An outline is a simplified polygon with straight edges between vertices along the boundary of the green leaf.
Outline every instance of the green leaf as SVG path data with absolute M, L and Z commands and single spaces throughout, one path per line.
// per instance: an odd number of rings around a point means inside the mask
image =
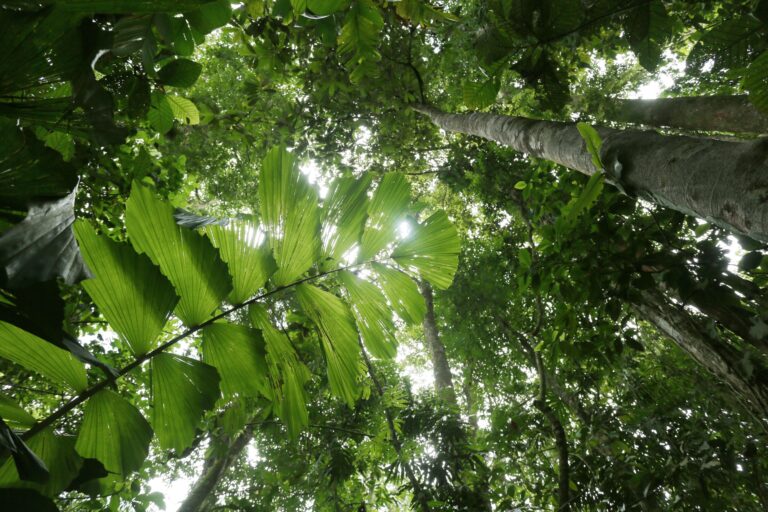
M 64 161 L 69 162 L 73 157 L 75 153 L 75 145 L 74 140 L 71 134 L 59 131 L 53 131 L 46 134 L 44 138 L 45 144 L 47 146 L 61 154 Z
M 175 290 L 171 284 L 152 263 L 146 255 L 137 254 L 129 244 L 116 242 L 104 236 L 97 236 L 94 229 L 85 221 L 77 221 L 75 231 L 84 259 L 94 274 L 94 279 L 83 281 L 83 286 L 94 301 L 112 329 L 120 335 L 130 347 L 134 355 L 143 355 L 152 349 L 166 322 L 178 301 Z
M 591 154 L 593 165 L 598 169 L 604 169 L 600 154 L 602 144 L 602 140 L 597 131 L 591 125 L 581 122 L 576 125 L 579 132 L 586 144 L 587 151 Z
M 205 35 L 222 26 L 228 23 L 232 15 L 231 2 L 228 0 L 218 0 L 204 4 L 199 8 L 184 14 L 192 28 L 201 34 Z
M 199 111 L 192 101 L 183 97 L 172 95 L 167 95 L 166 98 L 174 118 L 183 123 L 191 125 L 196 125 L 200 123 Z
M 162 67 L 158 73 L 158 78 L 159 82 L 165 85 L 182 88 L 192 87 L 199 77 L 202 70 L 202 65 L 196 62 L 186 59 L 181 58 L 172 61 Z
M 382 289 L 393 310 L 402 320 L 411 325 L 420 324 L 426 312 L 426 304 L 415 282 L 401 271 L 379 263 L 375 263 L 371 266 L 378 276 L 378 283 Z
M 107 471 L 124 476 L 140 468 L 147 456 L 149 445 L 153 435 L 151 427 L 136 408 L 111 390 L 102 390 L 89 399 L 85 407 L 83 420 L 75 447 L 76 451 L 84 458 L 93 458 L 101 462 Z
M 293 282 L 312 266 L 319 251 L 319 216 L 316 192 L 307 182 L 300 172 L 293 155 L 282 148 L 274 148 L 269 151 L 264 159 L 259 182 L 259 195 L 262 219 L 278 268 L 272 279 L 277 287 Z
M 231 221 L 225 226 L 211 224 L 204 227 L 203 231 L 219 251 L 222 260 L 226 263 L 232 280 L 233 288 L 227 300 L 234 304 L 241 304 L 251 297 L 264 286 L 268 278 L 273 275 L 277 267 L 271 252 L 265 240 L 256 223 L 250 220 L 239 219 Z
M 463 102 L 468 108 L 475 109 L 480 109 L 485 108 L 495 103 L 500 87 L 500 80 L 492 78 L 483 82 L 465 82 L 463 86 Z
M 346 178 L 340 178 L 332 182 L 321 212 L 321 228 L 323 264 L 325 269 L 332 268 L 340 263 L 344 254 L 360 241 L 367 214 L 368 201 L 367 192 L 371 178 L 367 175 L 360 179 Z
M 250 304 L 249 309 L 249 315 L 252 325 L 262 332 L 266 345 L 266 359 L 269 371 L 269 378 L 272 391 L 275 412 L 285 424 L 291 437 L 295 439 L 301 431 L 308 425 L 307 396 L 304 385 L 311 379 L 311 374 L 304 364 L 300 362 L 296 353 L 288 337 L 271 324 L 267 311 L 259 304 Z
M 413 229 L 411 233 L 398 244 L 391 256 L 402 267 L 416 273 L 436 287 L 442 289 L 448 288 L 451 284 L 458 265 L 458 257 L 460 250 L 460 244 L 456 229 L 443 211 L 438 211 Z
M 204 412 L 212 408 L 219 396 L 219 376 L 215 368 L 191 358 L 163 353 L 152 359 L 152 389 L 153 397 L 152 424 L 162 449 L 172 449 L 180 453 L 192 444 Z
M 561 217 L 567 226 L 573 222 L 585 211 L 590 208 L 600 195 L 604 185 L 604 173 L 595 173 L 590 178 L 580 195 L 572 200 L 562 209 Z
M 328 376 L 331 392 L 352 407 L 359 394 L 358 377 L 360 373 L 360 351 L 358 343 L 358 335 L 351 312 L 340 299 L 334 295 L 311 285 L 301 284 L 296 289 L 297 298 L 302 309 L 318 328 L 327 365 Z
M 760 110 L 764 113 L 768 114 L 768 51 L 765 51 L 749 65 L 744 78 L 743 85 L 748 92 L 750 101 Z
M 0 418 L 4 420 L 14 428 L 30 428 L 37 420 L 30 414 L 5 395 L 0 394 Z
M 738 266 L 740 270 L 745 271 L 750 271 L 760 266 L 761 262 L 763 258 L 763 253 L 759 251 L 754 251 L 746 253 L 739 262 Z
M 159 92 L 153 92 L 151 98 L 149 111 L 147 117 L 151 127 L 160 133 L 165 134 L 173 127 L 174 113 L 166 95 Z
M 194 231 L 178 226 L 174 219 L 172 206 L 156 198 L 149 189 L 134 182 L 131 194 L 126 204 L 126 227 L 130 241 L 138 252 L 146 254 L 174 286 L 180 298 L 176 311 L 180 319 L 188 326 L 198 325 L 209 318 L 231 289 L 227 268 L 208 239 Z
M 377 49 L 379 41 L 379 33 L 385 24 L 377 6 L 370 0 L 353 0 L 351 7 L 348 11 L 338 39 L 338 51 L 343 57 L 348 59 L 348 65 L 351 69 L 350 80 L 356 84 L 365 74 L 373 74 L 374 69 L 371 65 L 380 59 L 380 55 Z
M 515 183 L 514 188 L 518 190 L 523 190 L 527 187 L 527 183 L 523 181 L 519 181 Z
M 324 16 L 343 11 L 349 6 L 350 0 L 307 0 L 307 8 L 314 14 L 320 16 Z
M 4 269 L 6 278 L 5 286 L 14 289 L 52 280 L 60 277 L 68 284 L 74 284 L 87 277 L 88 273 L 82 260 L 73 234 L 75 189 L 70 194 L 58 200 L 33 204 L 24 220 L 5 232 L 0 237 L 0 268 Z
M 55 382 L 80 392 L 87 388 L 87 379 L 84 365 L 75 359 L 72 354 L 45 341 L 4 321 L 0 321 L 0 356 L 14 362 Z
M 267 377 L 267 368 L 265 358 L 265 343 L 260 331 L 239 325 L 224 323 L 215 323 L 203 329 L 203 340 L 202 344 L 203 360 L 217 369 L 221 378 L 221 390 L 225 397 L 238 396 L 265 397 L 270 398 L 271 394 Z
M 339 280 L 345 288 L 348 294 L 349 302 L 359 330 L 366 346 L 373 356 L 380 358 L 393 358 L 397 351 L 397 342 L 395 336 L 395 329 L 391 311 L 382 292 L 373 284 L 360 278 L 351 272 L 344 271 L 339 274 Z
M 13 460 L 9 459 L 0 467 L 0 487 L 9 487 L 33 489 L 46 496 L 55 497 L 61 493 L 77 475 L 82 465 L 82 459 L 75 451 L 75 438 L 71 436 L 58 436 L 54 434 L 52 429 L 48 428 L 34 435 L 27 443 L 28 447 L 38 456 L 49 470 L 49 476 L 45 483 L 37 483 L 21 480 L 18 473 Z
M 372 258 L 389 245 L 394 242 L 399 224 L 404 220 L 410 200 L 410 186 L 403 174 L 395 173 L 388 173 L 384 177 L 375 191 L 368 207 L 368 217 L 362 238 L 358 261 L 366 261 Z

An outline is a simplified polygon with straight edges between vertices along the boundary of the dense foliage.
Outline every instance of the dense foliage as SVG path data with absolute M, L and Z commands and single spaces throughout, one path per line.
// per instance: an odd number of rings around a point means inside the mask
M 41 0 L 0 3 L 0 488 L 0 503 L 10 510 L 371 510 L 764 510 L 768 508 L 768 336 L 765 184 L 768 156 L 768 0 L 427 1 L 331 0 Z M 637 100 L 638 91 L 663 90 L 664 99 Z

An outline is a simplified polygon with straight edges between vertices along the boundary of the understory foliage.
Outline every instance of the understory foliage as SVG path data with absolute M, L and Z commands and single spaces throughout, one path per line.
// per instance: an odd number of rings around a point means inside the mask
M 620 130 L 653 129 L 664 138 L 685 134 L 751 144 L 743 169 L 765 169 L 765 135 L 749 130 L 680 127 L 660 113 L 633 119 L 631 103 L 639 91 L 663 87 L 667 108 L 691 119 L 735 117 L 728 109 L 711 114 L 694 104 L 696 99 L 736 100 L 754 126 L 768 126 L 768 0 L 445 1 L 315 0 L 38 0 L 0 3 L 0 508 L 14 510 L 208 511 L 525 510 L 768 510 L 768 306 L 766 244 L 638 197 L 616 169 L 604 168 L 600 124 Z M 420 103 L 455 113 L 479 111 L 573 124 L 596 172 L 588 177 L 476 137 L 445 133 L 415 112 Z

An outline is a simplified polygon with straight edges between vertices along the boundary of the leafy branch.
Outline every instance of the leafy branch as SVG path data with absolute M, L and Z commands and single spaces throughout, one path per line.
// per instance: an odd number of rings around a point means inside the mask
M 117 371 L 114 377 L 101 380 L 80 393 L 44 419 L 37 423 L 24 433 L 21 438 L 26 440 L 50 426 L 69 412 L 111 384 L 116 380 L 158 355 L 163 353 L 172 346 L 217 321 L 252 304 L 290 288 L 342 271 L 347 270 L 376 262 L 376 260 L 367 261 L 323 272 L 313 276 L 309 276 L 266 292 L 213 316 L 204 322 L 188 329 L 182 333 L 165 342 L 151 351 L 138 357 L 133 361 Z

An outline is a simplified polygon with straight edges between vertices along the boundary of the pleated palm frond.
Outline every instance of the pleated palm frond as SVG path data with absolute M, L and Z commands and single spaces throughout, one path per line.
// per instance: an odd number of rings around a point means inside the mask
M 180 299 L 175 312 L 187 326 L 195 326 L 207 320 L 231 290 L 231 285 L 227 267 L 221 260 L 218 252 L 207 238 L 192 230 L 178 226 L 174 219 L 172 206 L 156 198 L 148 188 L 134 182 L 130 197 L 126 203 L 126 226 L 129 239 L 136 250 L 148 256 L 173 285 Z
M 359 242 L 367 216 L 368 197 L 367 192 L 371 181 L 369 177 L 365 176 L 359 179 L 349 178 L 339 178 L 331 183 L 327 197 L 323 204 L 321 216 L 322 259 L 321 266 L 323 270 L 337 267 L 346 252 Z
M 320 247 L 319 226 L 319 213 L 317 193 L 302 176 L 294 156 L 283 148 L 276 148 L 271 150 L 264 159 L 259 184 L 259 195 L 262 219 L 278 268 L 272 279 L 276 286 L 286 285 L 298 278 L 316 262 Z
M 358 261 L 365 261 L 372 258 L 394 241 L 399 225 L 404 219 L 411 199 L 411 192 L 409 184 L 403 174 L 389 173 L 384 176 L 376 189 L 368 206 L 368 217 L 362 237 Z

